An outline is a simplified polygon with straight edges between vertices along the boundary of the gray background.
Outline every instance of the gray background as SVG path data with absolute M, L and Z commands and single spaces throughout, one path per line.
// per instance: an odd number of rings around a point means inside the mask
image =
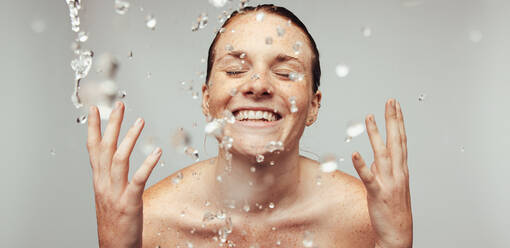
M 395 0 L 352 0 L 314 1 L 273 1 L 290 9 L 307 25 L 321 52 L 323 102 L 318 122 L 306 131 L 302 139 L 303 154 L 315 158 L 328 152 L 346 158 L 339 169 L 357 177 L 350 158 L 351 153 L 359 150 L 367 162 L 372 162 L 372 153 L 366 132 L 349 143 L 343 143 L 347 121 L 362 121 L 367 114 L 374 113 L 381 130 L 384 126 L 384 103 L 393 96 L 402 104 L 407 129 L 415 240 L 414 247 L 509 247 L 509 166 L 508 158 L 510 119 L 508 115 L 509 100 L 510 2 L 503 0 L 412 0 L 416 4 Z M 70 101 L 73 85 L 73 73 L 69 65 L 73 55 L 69 47 L 75 35 L 71 30 L 67 7 L 64 0 L 38 1 L 1 1 L 0 105 L 1 109 L 1 195 L 0 247 L 97 247 L 96 224 L 91 171 L 85 146 L 86 126 L 76 124 L 75 119 L 80 113 Z M 132 157 L 130 178 L 145 156 L 141 149 L 144 139 L 157 136 L 157 144 L 162 146 L 165 165 L 156 167 L 147 184 L 151 185 L 192 162 L 190 158 L 174 151 L 170 144 L 170 135 L 180 126 L 192 133 L 193 144 L 200 152 L 201 159 L 215 155 L 215 141 L 207 140 L 205 152 L 203 129 L 205 121 L 201 113 L 199 101 L 179 89 L 179 81 L 194 79 L 196 88 L 201 84 L 197 73 L 206 70 L 200 59 L 206 55 L 220 11 L 205 1 L 131 1 L 131 8 L 124 17 L 115 13 L 112 1 L 84 1 L 80 15 L 83 29 L 91 36 L 84 46 L 93 50 L 96 55 L 111 51 L 121 62 L 118 83 L 127 92 L 124 128 L 140 116 L 146 119 L 146 127 Z M 191 24 L 202 10 L 210 15 L 208 27 L 195 33 L 190 31 Z M 343 62 L 351 67 L 350 74 L 344 78 L 336 77 L 335 66 Z M 144 22 L 147 13 L 154 13 L 158 23 L 155 32 L 147 29 Z M 478 43 L 469 39 L 472 30 L 481 32 L 482 38 Z M 43 23 L 45 28 L 42 33 L 33 32 L 33 22 Z M 372 37 L 363 37 L 360 29 L 365 26 L 372 28 Z M 417 101 L 420 93 L 427 94 L 424 102 Z M 132 61 L 126 58 L 131 50 L 134 55 Z M 93 78 L 96 74 L 92 69 L 88 77 Z

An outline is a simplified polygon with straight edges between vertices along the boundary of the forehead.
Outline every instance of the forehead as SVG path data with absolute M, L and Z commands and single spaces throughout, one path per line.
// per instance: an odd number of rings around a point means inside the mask
M 296 57 L 304 62 L 311 61 L 312 55 L 312 50 L 306 35 L 299 27 L 291 23 L 287 18 L 274 14 L 261 11 L 252 11 L 234 17 L 229 24 L 225 27 L 225 31 L 221 34 L 214 49 L 216 60 L 229 51 L 225 48 L 230 46 L 235 50 L 241 50 L 245 51 L 250 55 L 276 55 L 281 53 Z M 300 43 L 299 53 L 296 53 L 296 43 Z M 265 41 L 270 38 L 272 41 L 270 45 Z

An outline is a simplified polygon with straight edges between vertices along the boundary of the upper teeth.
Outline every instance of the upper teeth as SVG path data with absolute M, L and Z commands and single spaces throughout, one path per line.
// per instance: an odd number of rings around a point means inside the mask
M 241 110 L 240 112 L 239 110 L 235 116 L 236 120 L 240 121 L 243 120 L 258 120 L 263 119 L 269 121 L 274 121 L 277 119 L 275 115 L 271 112 L 265 111 L 259 111 L 245 110 Z

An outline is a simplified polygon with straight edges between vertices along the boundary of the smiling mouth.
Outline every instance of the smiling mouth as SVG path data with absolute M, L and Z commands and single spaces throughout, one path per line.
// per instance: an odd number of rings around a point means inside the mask
M 271 122 L 280 120 L 283 117 L 279 114 L 274 112 L 269 111 L 255 110 L 241 110 L 233 112 L 234 118 L 235 116 L 236 121 L 252 121 L 267 122 Z

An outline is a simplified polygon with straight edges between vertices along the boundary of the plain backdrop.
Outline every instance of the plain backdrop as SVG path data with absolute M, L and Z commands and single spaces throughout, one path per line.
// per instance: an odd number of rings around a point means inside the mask
M 510 216 L 509 143 L 510 119 L 508 115 L 510 85 L 510 2 L 505 0 L 345 0 L 325 1 L 290 0 L 271 2 L 289 8 L 306 24 L 317 44 L 321 55 L 323 100 L 318 122 L 306 130 L 301 141 L 303 155 L 316 159 L 329 152 L 345 159 L 338 169 L 357 177 L 350 156 L 358 150 L 369 164 L 373 157 L 367 134 L 363 133 L 348 143 L 343 142 L 348 121 L 363 122 L 367 114 L 374 113 L 380 130 L 384 130 L 384 106 L 387 99 L 395 97 L 402 105 L 408 137 L 410 180 L 414 221 L 414 247 L 510 247 L 508 232 Z M 68 8 L 64 0 L 2 1 L 0 9 L 1 26 L 0 53 L 1 161 L 0 247 L 97 247 L 97 233 L 91 170 L 85 145 L 87 126 L 75 123 L 80 112 L 69 100 L 73 89 L 73 72 L 69 63 L 74 57 L 70 45 L 76 34 L 71 31 Z M 203 144 L 205 119 L 200 109 L 200 100 L 193 99 L 190 93 L 180 89 L 180 81 L 193 79 L 195 90 L 204 82 L 199 75 L 207 66 L 200 60 L 207 57 L 207 51 L 218 23 L 217 16 L 229 6 L 239 6 L 237 0 L 218 10 L 206 0 L 183 1 L 129 0 L 132 6 L 124 16 L 115 13 L 112 1 L 84 0 L 80 13 L 81 28 L 89 33 L 89 40 L 82 45 L 98 55 L 109 52 L 120 61 L 117 83 L 127 92 L 125 120 L 120 137 L 139 115 L 146 120 L 146 126 L 131 158 L 130 179 L 144 158 L 143 145 L 151 139 L 163 148 L 162 165 L 157 165 L 147 183 L 148 187 L 193 162 L 191 158 L 175 151 L 171 145 L 171 135 L 181 127 L 190 133 L 193 147 L 199 150 L 200 160 L 216 155 L 216 141 L 209 139 Z M 209 15 L 209 23 L 204 29 L 192 33 L 191 25 L 202 11 Z M 145 27 L 145 17 L 152 13 L 158 21 L 154 31 Z M 342 78 L 335 74 L 337 64 L 349 65 L 350 73 Z M 369 37 L 363 35 L 363 28 L 372 30 Z M 88 77 L 98 77 L 93 68 Z M 267 2 L 249 1 L 250 6 Z M 426 94 L 424 101 L 418 101 L 420 94 Z M 132 50 L 133 58 L 127 59 Z

